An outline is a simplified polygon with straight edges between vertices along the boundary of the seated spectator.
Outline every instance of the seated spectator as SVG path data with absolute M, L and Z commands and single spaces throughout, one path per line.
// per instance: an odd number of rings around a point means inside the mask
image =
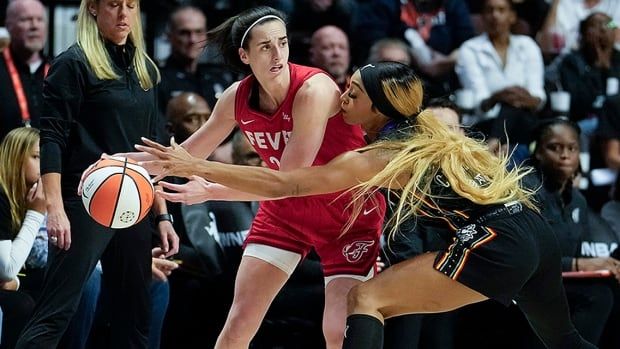
M 328 25 L 318 29 L 312 34 L 309 55 L 309 61 L 310 65 L 325 70 L 334 79 L 342 91 L 346 90 L 348 81 L 351 73 L 350 68 L 350 56 L 349 41 L 346 33 L 337 27 L 332 25 Z
M 565 119 L 560 118 L 550 120 L 542 124 L 538 130 L 533 158 L 533 162 L 542 185 L 537 195 L 541 206 L 541 212 L 556 233 L 562 252 L 562 271 L 593 271 L 607 268 L 620 281 L 620 261 L 608 256 L 602 257 L 585 256 L 580 248 L 582 242 L 592 233 L 593 227 L 590 223 L 589 210 L 585 199 L 573 185 L 573 180 L 579 168 L 579 129 L 577 125 Z M 572 320 L 580 334 L 589 341 L 595 344 L 599 341 L 614 301 L 612 290 L 606 282 L 595 279 L 574 281 L 565 278 L 564 284 L 571 312 Z
M 377 41 L 371 46 L 367 62 L 370 63 L 385 61 L 392 61 L 401 63 L 406 65 L 411 66 L 412 62 L 412 58 L 409 47 L 402 40 L 393 38 L 385 38 Z
M 0 102 L 0 141 L 11 130 L 18 127 L 29 125 L 39 128 L 43 105 L 42 96 L 43 81 L 49 68 L 48 59 L 42 54 L 47 38 L 47 19 L 46 10 L 40 0 L 22 0 L 18 1 L 3 1 L 6 5 L 6 29 L 10 36 L 10 42 L 8 47 L 0 53 Z
M 500 143 L 505 143 L 504 136 L 507 132 L 509 144 L 528 144 L 531 139 L 531 132 L 536 119 L 535 112 L 545 104 L 546 96 L 543 86 L 543 63 L 540 49 L 530 37 L 511 34 L 510 29 L 516 18 L 511 0 L 484 0 L 482 16 L 487 31 L 483 34 L 467 41 L 461 46 L 456 71 L 463 88 L 471 90 L 474 95 L 474 100 L 480 111 L 476 127 L 489 138 L 490 149 L 498 151 Z
M 161 83 L 158 88 L 158 97 L 161 114 L 165 115 L 165 109 L 170 99 L 183 92 L 194 92 L 202 96 L 207 101 L 208 105 L 214 105 L 220 94 L 231 84 L 241 77 L 235 73 L 216 64 L 200 64 L 199 60 L 206 44 L 207 23 L 204 13 L 198 8 L 191 6 L 181 6 L 170 14 L 168 26 L 168 37 L 171 47 L 171 53 L 161 71 Z
M 577 48 L 581 21 L 594 12 L 601 12 L 606 14 L 612 18 L 616 23 L 620 22 L 620 2 L 613 0 L 553 0 L 542 28 L 537 35 L 537 39 L 544 54 L 549 55 L 565 54 Z M 619 32 L 615 28 L 617 42 L 620 37 Z
M 601 112 L 607 91 L 607 82 L 609 77 L 620 78 L 620 52 L 614 49 L 614 35 L 615 25 L 610 16 L 600 12 L 593 12 L 580 23 L 579 30 L 580 36 L 579 47 L 562 57 L 557 67 L 557 76 L 554 80 L 554 70 L 549 71 L 550 83 L 558 86 L 570 93 L 570 107 L 569 116 L 571 120 L 578 122 L 583 131 L 588 135 L 592 134 L 596 127 L 596 123 L 592 123 L 591 119 L 596 119 Z
M 413 64 L 422 74 L 422 78 L 428 81 L 426 92 L 430 97 L 445 96 L 455 85 L 451 78 L 457 55 L 457 50 L 463 42 L 475 35 L 469 12 L 464 0 L 414 0 L 404 1 L 378 0 L 362 3 L 357 14 L 354 29 L 355 36 L 349 36 L 353 40 L 354 54 L 354 63 L 360 64 L 366 61 L 368 57 L 368 51 L 372 44 L 383 38 L 399 38 L 408 43 L 413 57 Z
M 536 35 L 542 26 L 550 6 L 547 0 L 510 0 L 513 2 L 518 18 L 517 23 L 512 27 L 512 32 L 516 34 L 529 35 L 527 36 L 533 37 Z M 476 29 L 480 29 L 479 33 L 483 31 L 479 15 L 482 11 L 482 2 L 478 0 L 466 0 L 470 11 L 472 15 L 472 20 Z
M 21 331 L 33 312 L 34 306 L 34 301 L 28 294 L 18 290 L 20 283 L 17 275 L 24 265 L 46 213 L 46 203 L 40 178 L 39 161 L 39 130 L 32 128 L 21 127 L 10 131 L 2 141 L 0 145 L 0 305 L 4 311 L 3 336 L 0 348 L 13 348 Z

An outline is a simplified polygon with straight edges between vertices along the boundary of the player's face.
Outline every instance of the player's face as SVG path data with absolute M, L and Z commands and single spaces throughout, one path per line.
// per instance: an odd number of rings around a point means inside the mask
M 40 156 L 39 141 L 37 141 L 28 152 L 23 164 L 23 170 L 25 177 L 27 185 L 30 186 L 37 182 L 40 176 Z
M 278 76 L 282 71 L 288 71 L 288 67 L 289 49 L 286 29 L 281 20 L 272 20 L 263 24 L 257 25 L 251 29 L 250 35 L 251 35 L 247 50 L 242 48 L 239 49 L 240 58 L 245 64 L 249 64 L 254 75 L 259 79 Z
M 104 38 L 115 44 L 120 45 L 124 44 L 134 25 L 137 17 L 138 9 L 138 0 L 100 0 L 96 3 L 91 3 L 89 10 L 91 13 L 96 15 L 96 20 L 99 31 Z
M 553 125 L 550 131 L 538 148 L 536 153 L 536 157 L 544 171 L 554 179 L 560 183 L 573 178 L 579 166 L 579 156 L 580 150 L 578 137 L 575 131 L 571 128 L 565 125 Z
M 372 107 L 372 102 L 364 89 L 360 73 L 361 72 L 357 71 L 351 77 L 347 90 L 341 95 L 341 106 L 343 113 L 343 117 L 346 123 L 353 125 L 364 124 L 369 120 L 374 118 L 377 114 Z

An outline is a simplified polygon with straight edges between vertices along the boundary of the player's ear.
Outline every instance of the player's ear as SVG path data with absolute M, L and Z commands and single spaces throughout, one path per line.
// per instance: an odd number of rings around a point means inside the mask
M 241 60 L 244 64 L 249 64 L 249 58 L 247 52 L 244 48 L 239 48 L 238 50 L 239 56 Z

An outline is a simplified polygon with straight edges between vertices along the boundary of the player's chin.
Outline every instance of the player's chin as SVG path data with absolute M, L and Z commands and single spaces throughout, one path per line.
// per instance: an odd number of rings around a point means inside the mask
M 359 124 L 355 118 L 343 111 L 342 113 L 344 122 L 349 125 L 355 125 Z

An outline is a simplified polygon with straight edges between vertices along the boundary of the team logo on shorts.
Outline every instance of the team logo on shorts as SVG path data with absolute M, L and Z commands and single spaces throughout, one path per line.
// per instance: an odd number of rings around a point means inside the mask
M 470 224 L 456 231 L 457 238 L 463 242 L 466 242 L 474 238 L 474 236 L 477 232 L 475 228 L 475 224 Z
M 356 241 L 349 244 L 345 245 L 342 251 L 344 256 L 347 260 L 347 261 L 351 263 L 355 263 L 359 261 L 366 252 L 368 252 L 369 248 L 375 244 L 375 241 Z

